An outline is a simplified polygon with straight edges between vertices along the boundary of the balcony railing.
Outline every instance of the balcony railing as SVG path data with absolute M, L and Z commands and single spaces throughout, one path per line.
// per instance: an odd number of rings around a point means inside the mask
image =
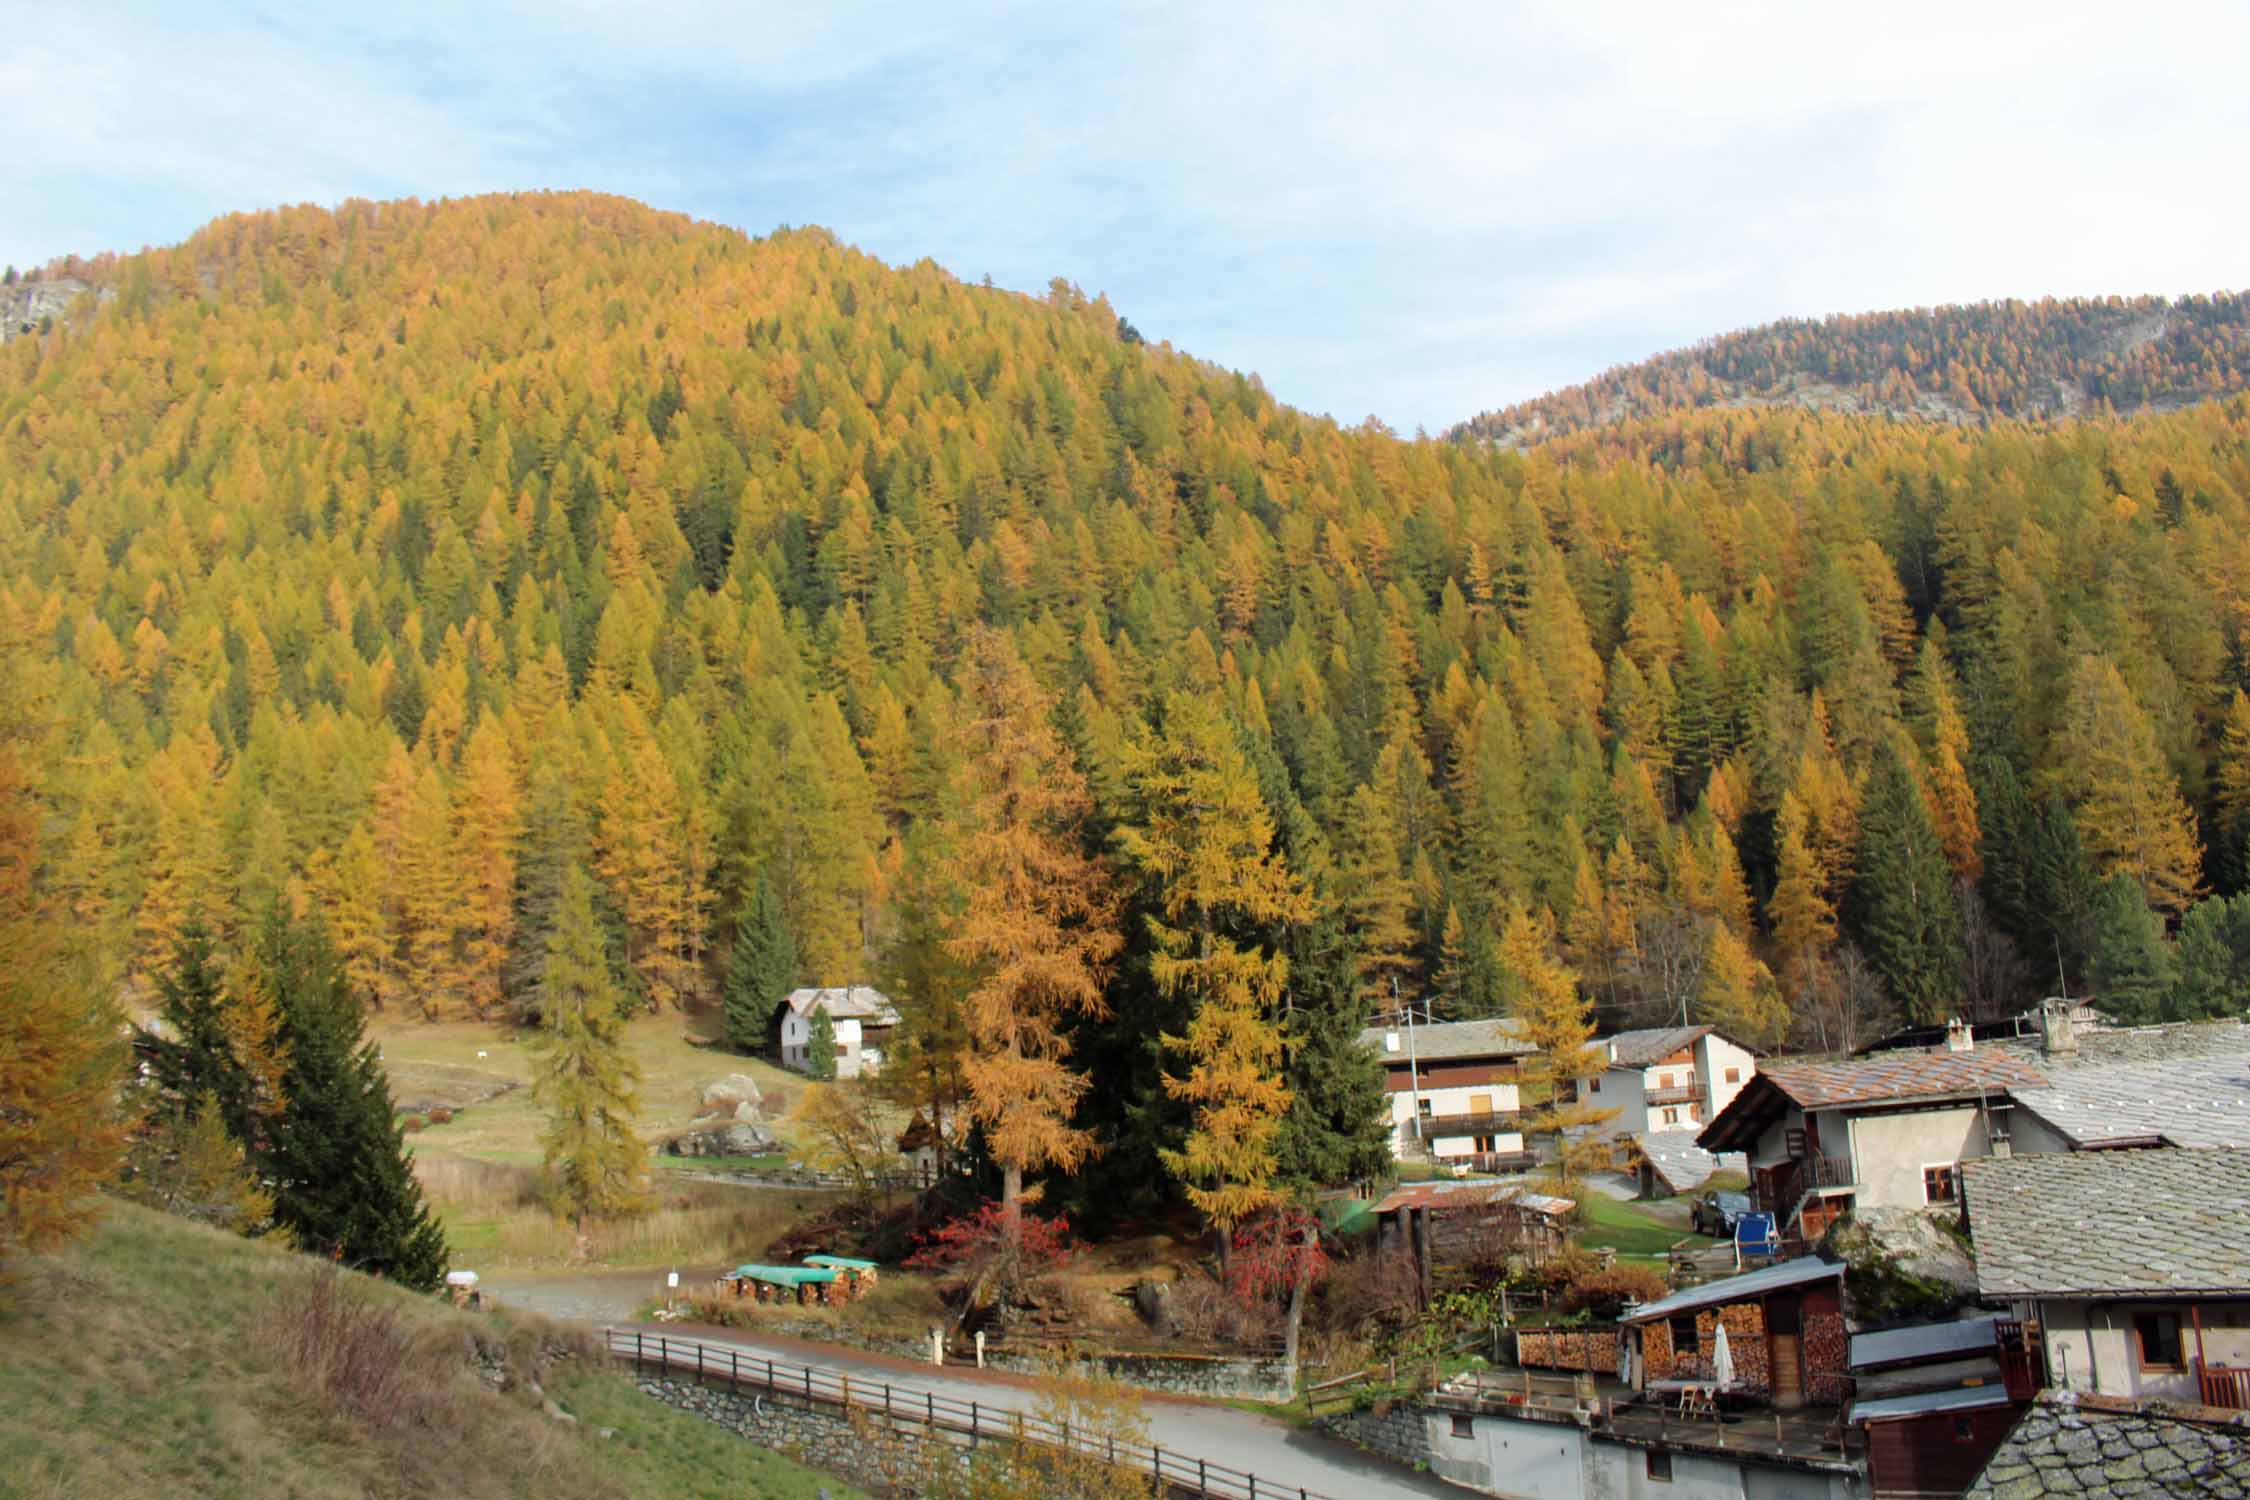
M 1809 1153 L 1770 1166 L 1757 1168 L 1753 1174 L 1753 1195 L 1761 1209 L 1776 1216 L 1777 1227 L 1787 1228 L 1806 1193 L 1818 1188 L 1848 1188 L 1856 1185 L 1856 1178 L 1848 1158 Z
M 1643 1098 L 1649 1106 L 1690 1104 L 1701 1104 L 1705 1097 L 1705 1092 L 1700 1083 L 1691 1083 L 1669 1088 L 1653 1088 L 1646 1091 Z
M 2237 1410 L 2250 1410 L 2250 1368 L 2199 1364 L 2197 1368 L 2198 1398 L 2202 1405 Z
M 1497 1175 L 1532 1171 L 1539 1163 L 1535 1153 L 1528 1151 L 1475 1153 L 1466 1157 L 1450 1156 L 1439 1159 L 1447 1163 L 1466 1163 L 1473 1172 Z
M 1422 1120 L 1422 1135 L 1429 1139 L 1487 1135 L 1513 1135 L 1521 1131 L 1521 1117 L 1518 1111 L 1427 1116 Z

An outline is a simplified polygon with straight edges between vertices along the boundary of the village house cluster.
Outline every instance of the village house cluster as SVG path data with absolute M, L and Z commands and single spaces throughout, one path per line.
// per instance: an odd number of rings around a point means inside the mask
M 1759 1242 L 1679 1262 L 1686 1283 L 1603 1326 L 1523 1332 L 1517 1361 L 1585 1381 L 1559 1412 L 1528 1379 L 1469 1374 L 1441 1384 L 1426 1412 L 1428 1461 L 1437 1473 L 1492 1492 L 1568 1492 L 1573 1483 L 1623 1494 L 1849 1496 L 2250 1495 L 2250 1025 L 2229 1021 L 2115 1028 L 2085 1005 L 2054 1000 L 2014 1022 L 1894 1036 L 1842 1061 L 1766 1061 L 1710 1027 L 1624 1032 L 1596 1042 L 1610 1061 L 1584 1097 L 1619 1110 L 1605 1130 L 1646 1196 L 1692 1191 L 1722 1169 L 1747 1176 L 1740 1219 Z M 1507 1173 L 1536 1158 L 1521 1132 L 1516 1070 L 1530 1051 L 1506 1021 L 1379 1027 L 1364 1038 L 1384 1059 L 1395 1152 L 1440 1174 Z M 1560 1244 L 1566 1204 L 1482 1178 L 1402 1188 L 1379 1204 L 1385 1239 L 1427 1265 L 1485 1225 L 1503 1224 L 1530 1259 Z M 1951 1252 L 1952 1311 L 1888 1309 L 1870 1289 Z

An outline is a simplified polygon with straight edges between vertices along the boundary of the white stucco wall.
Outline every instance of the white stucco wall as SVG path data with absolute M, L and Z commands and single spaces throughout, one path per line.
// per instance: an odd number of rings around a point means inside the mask
M 1602 1109 L 1615 1109 L 1620 1112 L 1612 1119 L 1597 1127 L 1603 1135 L 1620 1136 L 1640 1133 L 1648 1129 L 1648 1115 L 1644 1097 L 1643 1075 L 1625 1070 L 1609 1070 L 1594 1080 L 1599 1087 L 1590 1091 L 1589 1103 Z
M 1989 1155 L 1989 1143 L 1982 1112 L 1972 1105 L 1953 1108 L 1859 1115 L 1845 1122 L 1857 1181 L 1856 1200 L 1861 1207 L 1918 1208 L 1926 1205 L 1923 1168 Z M 1824 1143 L 1832 1132 L 1823 1127 Z
M 2038 1304 L 2045 1335 L 2050 1380 L 2058 1387 L 2126 1398 L 2161 1398 L 2193 1402 L 2198 1394 L 2193 1368 L 2197 1345 L 2188 1304 L 2113 1302 L 2053 1301 Z M 2250 1365 L 2250 1305 L 2205 1302 L 2200 1311 L 2204 1357 L 2213 1365 Z M 2177 1371 L 2142 1370 L 2135 1355 L 2134 1316 L 2147 1311 L 2173 1312 L 2180 1318 L 2183 1367 Z
M 1699 1040 L 1696 1055 L 1697 1067 L 1708 1096 L 1706 1123 L 1727 1107 L 1756 1072 L 1757 1060 L 1749 1051 L 1716 1034 L 1710 1034 Z M 1733 1069 L 1737 1077 L 1730 1083 L 1726 1076 L 1729 1069 Z
M 1421 1089 L 1418 1097 L 1430 1104 L 1432 1118 L 1488 1112 L 1477 1100 L 1490 1100 L 1489 1111 L 1499 1113 L 1513 1112 L 1520 1108 L 1518 1088 L 1514 1083 L 1489 1083 Z M 1403 1091 L 1389 1094 L 1394 1154 L 1403 1153 L 1415 1139 L 1416 1094 Z M 1432 1152 L 1440 1156 L 1460 1156 L 1474 1154 L 1474 1139 L 1466 1137 L 1432 1143 Z M 1523 1143 L 1520 1133 L 1494 1135 L 1493 1150 L 1501 1152 L 1521 1151 Z
M 1451 1414 L 1427 1410 L 1424 1422 L 1432 1472 L 1446 1480 L 1490 1495 L 1520 1497 L 1585 1497 L 1589 1500 L 1850 1500 L 1861 1493 L 1848 1476 L 1752 1463 L 1726 1457 L 1673 1451 L 1669 1480 L 1649 1479 L 1647 1449 L 1594 1436 L 1573 1425 L 1480 1413 L 1469 1419 L 1470 1433 L 1456 1436 Z

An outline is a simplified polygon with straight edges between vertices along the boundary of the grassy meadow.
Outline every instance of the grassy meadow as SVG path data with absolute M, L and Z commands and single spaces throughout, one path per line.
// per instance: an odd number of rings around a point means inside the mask
M 439 1494 L 476 1500 L 532 1495 L 797 1500 L 859 1492 L 640 1395 L 627 1375 L 594 1356 L 585 1335 L 518 1314 L 465 1312 L 347 1272 L 336 1283 L 346 1302 L 393 1311 L 395 1336 L 387 1342 L 396 1401 L 354 1404 L 352 1386 L 309 1374 L 293 1340 L 318 1261 L 129 1205 L 115 1204 L 86 1238 L 54 1254 L 11 1260 L 0 1294 L 0 1494 L 9 1497 L 286 1495 L 311 1500 Z M 505 1361 L 514 1385 L 501 1391 L 475 1373 L 477 1361 Z M 579 1423 L 570 1426 L 544 1417 L 530 1379 Z

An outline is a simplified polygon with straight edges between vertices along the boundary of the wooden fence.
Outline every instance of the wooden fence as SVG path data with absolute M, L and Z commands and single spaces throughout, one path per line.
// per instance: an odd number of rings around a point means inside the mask
M 1103 1456 L 1104 1461 L 1156 1477 L 1172 1494 L 1220 1500 L 1332 1500 L 1318 1491 L 1279 1484 L 1239 1469 L 1146 1444 L 1094 1436 L 1006 1407 L 995 1407 L 868 1378 L 771 1359 L 728 1346 L 631 1330 L 609 1329 L 605 1336 L 612 1356 L 642 1372 L 684 1378 L 734 1395 L 787 1397 L 811 1407 L 860 1412 L 971 1438 L 1027 1442 Z

